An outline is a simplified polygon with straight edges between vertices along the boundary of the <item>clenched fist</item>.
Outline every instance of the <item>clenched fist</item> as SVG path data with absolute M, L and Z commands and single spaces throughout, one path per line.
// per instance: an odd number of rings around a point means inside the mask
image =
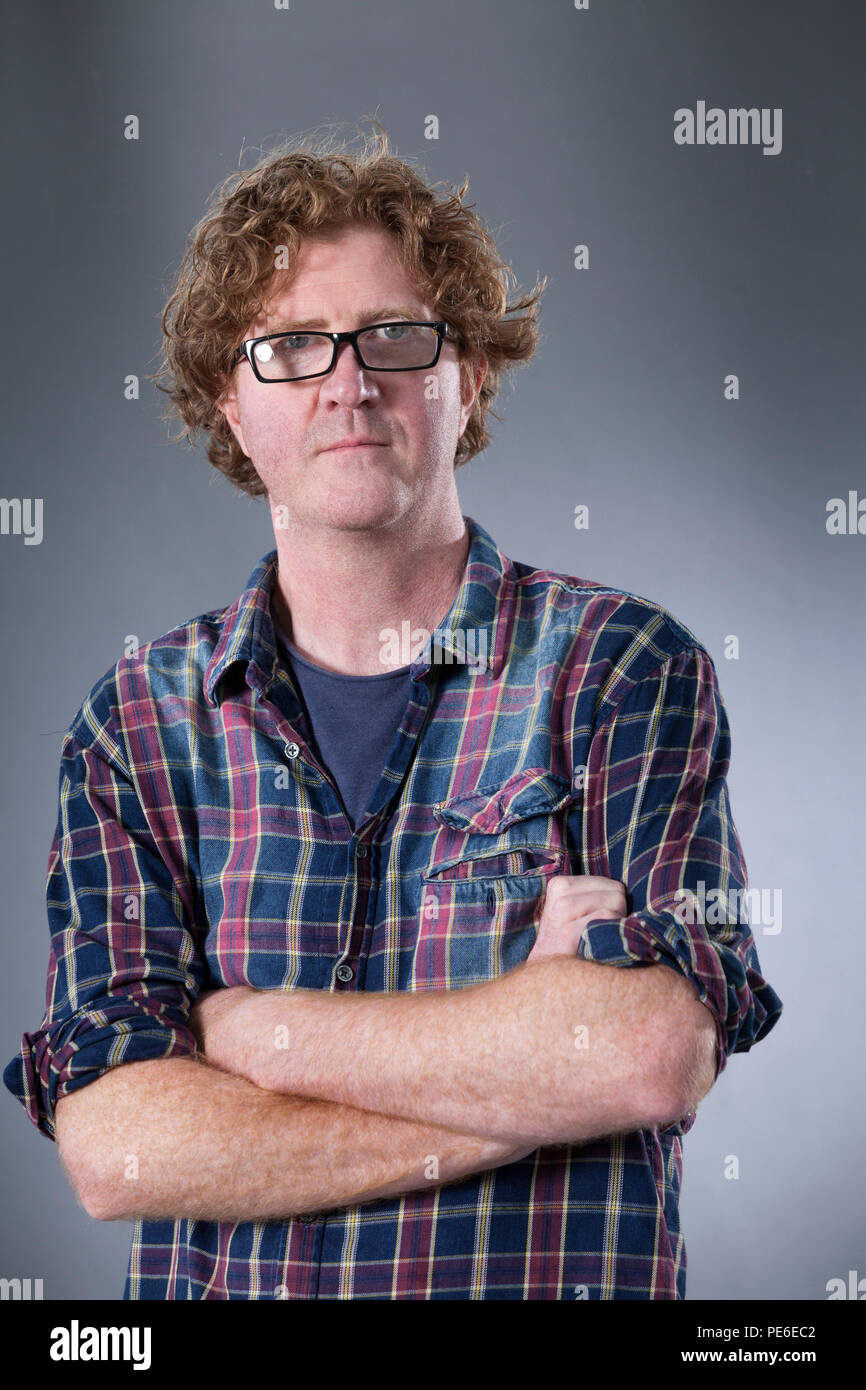
M 551 877 L 547 884 L 537 939 L 526 961 L 561 955 L 575 956 L 581 935 L 587 922 L 596 918 L 619 919 L 627 914 L 625 886 L 619 881 L 595 875 L 573 876 L 565 872 Z

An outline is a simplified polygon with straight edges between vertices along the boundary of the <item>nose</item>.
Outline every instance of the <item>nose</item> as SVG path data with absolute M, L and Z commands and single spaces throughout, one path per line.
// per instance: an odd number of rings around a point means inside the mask
M 339 344 L 334 365 L 330 373 L 322 379 L 322 390 L 341 405 L 349 405 L 374 396 L 378 391 L 373 374 L 361 366 L 350 341 Z

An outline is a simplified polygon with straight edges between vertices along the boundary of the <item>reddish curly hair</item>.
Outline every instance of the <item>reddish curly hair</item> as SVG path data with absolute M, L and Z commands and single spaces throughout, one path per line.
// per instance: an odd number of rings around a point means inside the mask
M 454 331 L 462 370 L 471 373 L 473 358 L 483 351 L 489 367 L 454 458 L 455 470 L 491 443 L 485 420 L 498 391 L 503 372 L 530 359 L 539 343 L 538 303 L 548 277 L 508 304 L 507 286 L 514 273 L 498 256 L 491 230 L 462 200 L 469 183 L 438 195 L 412 166 L 389 152 L 387 133 L 374 118 L 377 129 L 356 154 L 333 136 L 305 136 L 272 149 L 249 170 L 233 173 L 214 191 L 206 212 L 191 232 L 173 291 L 162 314 L 163 346 L 161 368 L 151 379 L 172 402 L 163 419 L 181 418 L 182 426 L 176 438 L 195 443 L 198 430 L 208 432 L 207 458 L 240 490 L 254 497 L 267 492 L 251 460 L 245 455 L 218 406 L 231 377 L 234 356 L 251 322 L 263 309 L 279 276 L 290 274 L 304 236 L 325 236 L 352 222 L 382 226 L 394 236 L 399 257 L 423 296 Z M 274 271 L 276 247 L 287 247 L 287 268 Z

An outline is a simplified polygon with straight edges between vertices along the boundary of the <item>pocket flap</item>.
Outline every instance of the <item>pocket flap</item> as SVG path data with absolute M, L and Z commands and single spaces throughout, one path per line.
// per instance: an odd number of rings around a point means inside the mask
M 521 768 L 498 787 L 478 788 L 475 792 L 455 797 L 434 807 L 434 814 L 446 824 L 458 829 L 494 834 L 516 822 L 538 814 L 550 814 L 562 808 L 576 794 L 569 779 L 541 768 Z
M 455 857 L 433 865 L 421 875 L 424 881 L 434 883 L 448 883 L 509 878 L 525 878 L 545 875 L 551 872 L 561 872 L 565 851 L 557 846 L 543 846 L 521 845 L 512 849 L 494 853 L 483 851 L 464 857 Z

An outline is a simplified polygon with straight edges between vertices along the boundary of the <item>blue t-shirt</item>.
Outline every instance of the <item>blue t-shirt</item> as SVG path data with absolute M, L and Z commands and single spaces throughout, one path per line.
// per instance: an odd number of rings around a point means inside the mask
M 283 657 L 293 674 L 313 732 L 314 753 L 332 775 L 339 789 L 353 829 L 365 811 L 382 774 L 393 741 L 410 699 L 411 690 L 410 665 L 376 675 L 356 675 L 336 673 L 310 662 L 275 624 L 276 633 Z

